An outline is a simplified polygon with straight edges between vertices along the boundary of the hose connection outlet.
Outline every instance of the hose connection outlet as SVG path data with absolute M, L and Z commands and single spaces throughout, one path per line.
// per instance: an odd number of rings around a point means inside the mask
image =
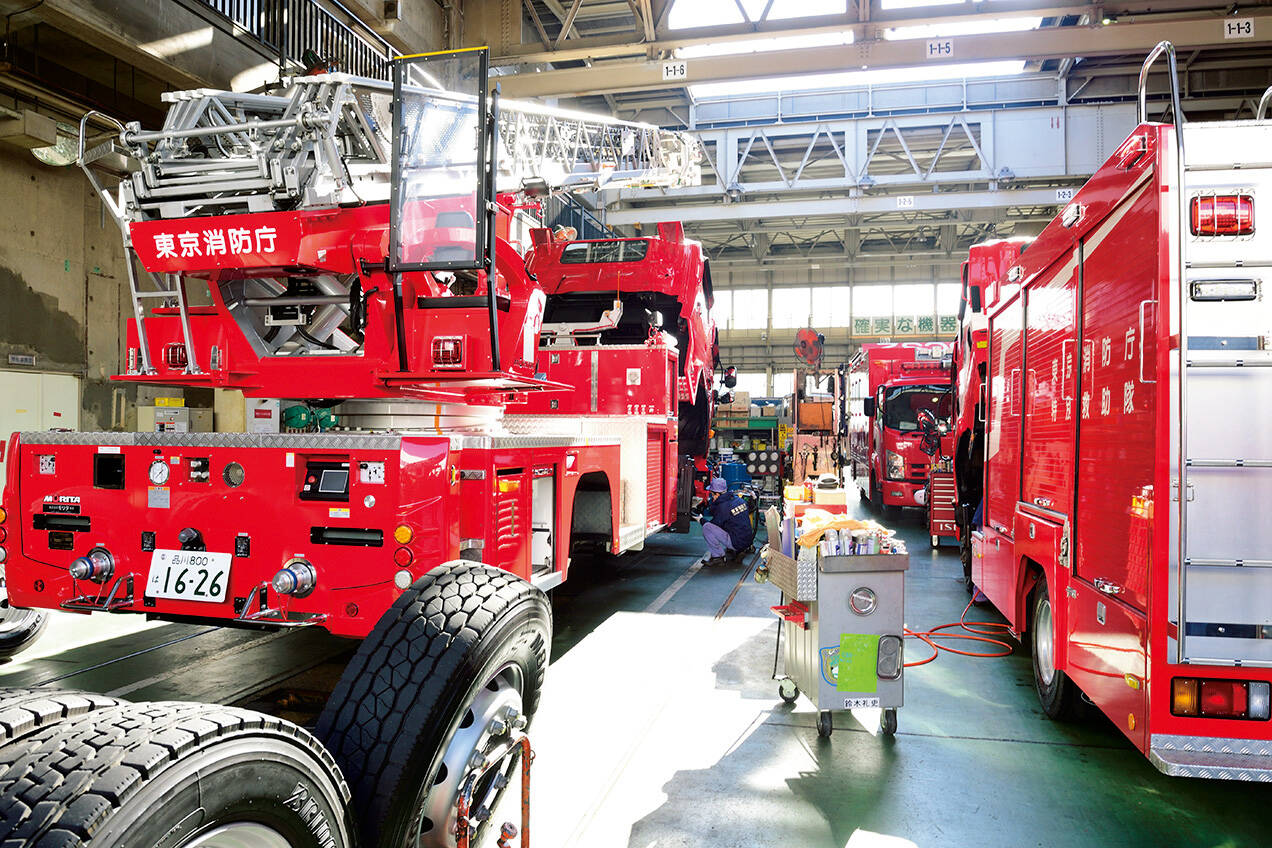
M 85 556 L 79 557 L 72 561 L 68 568 L 69 573 L 74 580 L 86 580 L 101 583 L 107 580 L 115 573 L 115 560 L 108 550 L 102 547 L 94 547 Z
M 301 598 L 308 596 L 316 588 L 317 574 L 313 565 L 304 559 L 296 558 L 284 565 L 274 576 L 271 581 L 271 586 L 276 593 Z

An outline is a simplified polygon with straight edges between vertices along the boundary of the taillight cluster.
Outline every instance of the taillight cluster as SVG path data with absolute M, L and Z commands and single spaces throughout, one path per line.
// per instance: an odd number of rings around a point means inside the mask
M 433 338 L 431 348 L 433 366 L 437 368 L 463 368 L 463 355 L 464 341 L 462 336 L 439 336 Z
M 1221 679 L 1175 678 L 1172 680 L 1171 711 L 1175 716 L 1221 718 L 1255 720 L 1268 720 L 1272 713 L 1272 684 L 1266 681 L 1249 681 Z
M 1195 197 L 1191 200 L 1191 231 L 1193 235 L 1206 236 L 1243 236 L 1252 234 L 1254 227 L 1254 215 L 1253 198 L 1249 195 L 1211 195 Z

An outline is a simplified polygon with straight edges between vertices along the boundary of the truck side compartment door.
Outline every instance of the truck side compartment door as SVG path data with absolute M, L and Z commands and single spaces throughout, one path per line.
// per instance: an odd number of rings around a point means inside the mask
M 1020 488 L 1020 456 L 1024 310 L 1022 301 L 1018 298 L 992 317 L 990 324 L 989 417 L 985 455 L 986 482 L 982 526 L 983 537 L 982 556 L 973 560 L 973 580 L 998 609 L 1008 614 L 1015 609 L 1016 562 L 1013 554 L 1012 529 Z
M 1077 454 L 1077 490 L 1073 545 L 1074 591 L 1069 600 L 1068 675 L 1141 748 L 1146 723 L 1146 615 L 1154 502 L 1161 511 L 1169 509 L 1169 493 L 1153 493 L 1156 401 L 1155 388 L 1156 334 L 1140 338 L 1140 304 L 1155 297 L 1159 264 L 1157 196 L 1143 190 L 1112 211 L 1107 219 L 1091 230 L 1083 243 L 1081 274 L 1082 343 Z

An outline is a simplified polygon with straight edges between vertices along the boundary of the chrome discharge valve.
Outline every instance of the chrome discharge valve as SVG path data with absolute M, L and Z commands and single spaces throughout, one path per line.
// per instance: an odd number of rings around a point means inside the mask
M 115 570 L 115 561 L 109 551 L 101 547 L 94 547 L 84 556 L 74 559 L 68 567 L 69 575 L 76 580 L 88 580 L 101 583 L 110 578 Z
M 306 560 L 297 558 L 290 561 L 281 568 L 274 576 L 271 581 L 272 589 L 279 594 L 302 598 L 310 594 L 316 586 L 317 578 L 316 568 Z

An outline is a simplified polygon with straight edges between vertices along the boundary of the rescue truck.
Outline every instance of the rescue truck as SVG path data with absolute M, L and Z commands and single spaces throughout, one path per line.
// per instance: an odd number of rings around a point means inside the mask
M 536 214 L 546 189 L 688 184 L 698 180 L 696 141 L 658 128 L 525 104 L 502 103 L 490 90 L 484 49 L 399 58 L 392 83 L 331 73 L 291 78 L 265 94 L 200 90 L 165 94 L 171 109 L 158 132 L 130 125 L 88 150 L 81 125 L 80 163 L 123 231 L 134 308 L 124 382 L 237 389 L 249 397 L 296 398 L 339 408 L 343 429 L 318 433 L 19 433 L 11 437 L 0 527 L 9 599 L 16 608 L 106 613 L 254 628 L 319 627 L 361 641 L 311 733 L 275 718 L 213 705 L 131 705 L 91 697 L 44 711 L 24 746 L 0 747 L 0 761 L 21 755 L 28 770 L 59 757 L 75 796 L 36 805 L 28 782 L 0 780 L 0 812 L 12 836 L 49 830 L 186 846 L 218 833 L 221 845 L 469 845 L 521 760 L 524 794 L 530 759 L 525 729 L 537 706 L 552 637 L 546 590 L 566 579 L 572 543 L 583 538 L 617 554 L 674 519 L 680 397 L 703 392 L 709 415 L 712 364 L 709 280 L 700 250 L 672 226 L 655 238 L 551 245 Z M 595 326 L 602 345 L 585 347 L 561 271 L 606 284 L 611 267 L 629 269 Z M 103 166 L 119 168 L 118 189 L 103 185 Z M 31 697 L 9 692 L 0 698 L 0 711 Z
M 964 427 L 959 492 L 984 501 L 963 503 L 959 518 L 972 543 L 971 579 L 1032 650 L 1035 689 L 1048 717 L 1073 717 L 1085 696 L 1160 770 L 1172 775 L 1267 781 L 1272 778 L 1272 533 L 1264 513 L 1272 466 L 1272 439 L 1261 412 L 1271 394 L 1272 355 L 1266 342 L 1272 307 L 1261 272 L 1272 256 L 1272 232 L 1256 225 L 1255 208 L 1270 186 L 1272 129 L 1261 108 L 1255 120 L 1183 123 L 1173 46 L 1164 41 L 1151 52 L 1140 71 L 1138 125 L 1049 225 L 1004 268 L 987 267 L 983 317 L 965 313 L 963 338 L 988 341 L 984 395 L 960 379 L 961 410 L 984 410 L 983 439 Z M 1165 56 L 1175 125 L 1147 121 L 1145 89 L 1149 68 Z
M 928 409 L 940 419 L 948 419 L 950 398 L 949 342 L 864 343 L 850 363 L 848 378 L 848 472 L 863 498 L 883 508 L 924 507 L 931 460 L 921 449 L 923 434 L 919 425 L 919 411 Z

